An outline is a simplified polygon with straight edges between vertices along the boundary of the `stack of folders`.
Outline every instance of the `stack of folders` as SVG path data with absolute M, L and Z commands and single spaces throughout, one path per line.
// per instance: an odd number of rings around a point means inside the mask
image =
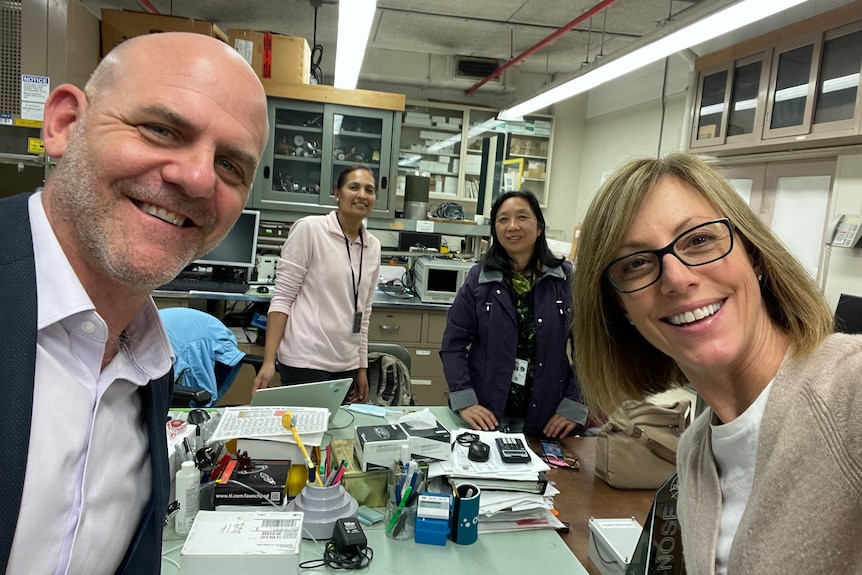
M 559 491 L 546 480 L 545 473 L 550 467 L 530 450 L 528 441 L 523 434 L 509 434 L 461 429 L 451 431 L 452 445 L 452 455 L 449 460 L 429 463 L 428 478 L 444 477 L 454 484 L 469 483 L 477 486 L 481 490 L 480 503 L 479 533 L 496 532 L 565 527 L 553 513 L 554 497 Z M 495 441 L 499 437 L 514 437 L 520 439 L 530 457 L 529 463 L 507 463 L 503 461 Z M 463 433 L 478 434 L 479 440 L 490 445 L 489 459 L 484 462 L 471 461 L 468 457 L 469 445 L 459 444 L 456 439 Z

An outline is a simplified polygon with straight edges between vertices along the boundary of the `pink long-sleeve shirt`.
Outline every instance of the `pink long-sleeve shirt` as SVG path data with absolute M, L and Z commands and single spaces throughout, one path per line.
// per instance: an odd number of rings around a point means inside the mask
M 379 273 L 381 248 L 378 240 L 362 226 L 359 237 L 349 244 L 350 258 L 344 236 L 334 211 L 324 216 L 307 216 L 295 222 L 283 247 L 276 272 L 274 293 L 269 310 L 287 313 L 288 321 L 278 352 L 279 362 L 287 366 L 337 372 L 367 367 L 368 329 L 373 297 Z M 354 279 L 358 284 L 357 309 L 363 313 L 360 334 L 353 334 L 354 312 Z

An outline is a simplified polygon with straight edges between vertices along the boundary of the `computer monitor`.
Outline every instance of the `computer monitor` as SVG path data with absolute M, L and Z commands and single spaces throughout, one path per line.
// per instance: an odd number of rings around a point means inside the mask
M 194 262 L 196 265 L 232 267 L 237 268 L 253 268 L 256 264 L 257 241 L 259 228 L 260 212 L 253 210 L 243 210 L 235 225 L 223 240 L 212 250 Z
M 848 294 L 841 294 L 835 312 L 835 331 L 840 332 L 854 334 L 862 333 L 862 297 Z
M 432 248 L 439 251 L 442 243 L 442 237 L 440 234 L 428 233 L 406 232 L 399 232 L 398 251 L 410 251 L 410 248 L 420 246 L 427 248 Z

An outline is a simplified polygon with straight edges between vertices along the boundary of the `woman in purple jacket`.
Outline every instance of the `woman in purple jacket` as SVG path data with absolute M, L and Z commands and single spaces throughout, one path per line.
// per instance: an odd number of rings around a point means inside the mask
M 537 200 L 531 192 L 519 191 L 502 194 L 492 207 L 491 245 L 484 259 L 471 270 L 448 313 L 440 354 L 450 392 L 449 406 L 475 429 L 521 431 L 529 435 L 543 434 L 549 437 L 565 437 L 585 424 L 588 414 L 567 350 L 570 333 L 571 299 L 570 285 L 571 265 L 551 253 L 544 235 L 545 221 Z

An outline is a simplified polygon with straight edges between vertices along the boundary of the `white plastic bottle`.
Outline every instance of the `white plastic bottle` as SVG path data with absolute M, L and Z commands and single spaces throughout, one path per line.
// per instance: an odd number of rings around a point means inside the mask
M 176 495 L 180 507 L 175 517 L 175 529 L 178 534 L 187 535 L 199 510 L 200 474 L 193 461 L 183 461 L 181 469 L 177 471 L 175 483 Z

